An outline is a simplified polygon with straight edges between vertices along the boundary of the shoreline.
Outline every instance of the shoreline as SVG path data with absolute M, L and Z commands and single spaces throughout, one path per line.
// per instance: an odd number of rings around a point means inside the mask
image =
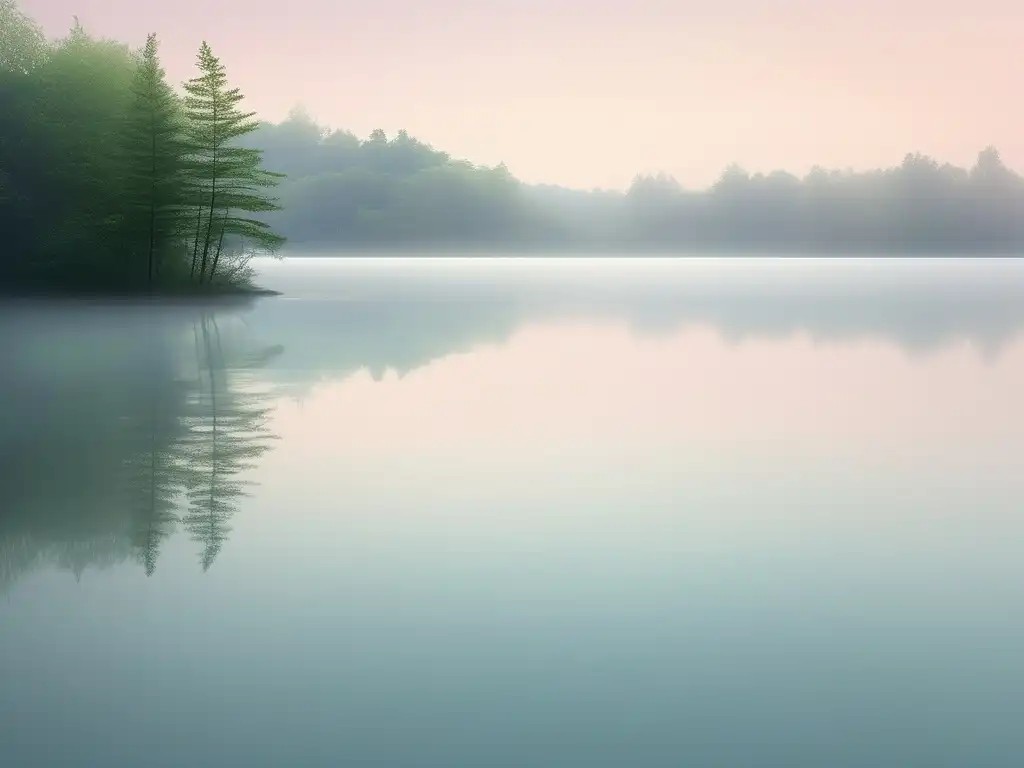
M 43 287 L 23 288 L 19 289 L 5 288 L 0 289 L 0 300 L 20 300 L 25 299 L 48 300 L 150 301 L 161 301 L 186 302 L 208 300 L 243 300 L 267 297 L 282 296 L 282 292 L 267 288 L 254 287 L 230 287 L 213 289 L 133 291 L 124 290 L 78 289 Z

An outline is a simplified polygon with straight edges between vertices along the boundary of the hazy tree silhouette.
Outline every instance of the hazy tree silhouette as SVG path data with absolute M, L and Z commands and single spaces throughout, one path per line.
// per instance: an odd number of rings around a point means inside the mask
M 1024 180 L 1005 166 L 994 148 L 983 149 L 972 169 L 958 168 L 912 152 L 891 168 L 858 172 L 815 169 L 801 178 L 784 171 L 752 174 L 733 164 L 707 190 L 686 189 L 668 174 L 637 175 L 628 191 L 582 190 L 519 183 L 505 167 L 487 168 L 458 160 L 401 132 L 390 138 L 378 129 L 362 140 L 347 131 L 322 128 L 303 110 L 295 110 L 280 124 L 263 124 L 249 141 L 265 148 L 266 161 L 289 176 L 279 189 L 283 210 L 273 221 L 290 243 L 322 248 L 422 248 L 494 246 L 517 249 L 641 250 L 726 252 L 891 253 L 995 252 L 1024 250 Z

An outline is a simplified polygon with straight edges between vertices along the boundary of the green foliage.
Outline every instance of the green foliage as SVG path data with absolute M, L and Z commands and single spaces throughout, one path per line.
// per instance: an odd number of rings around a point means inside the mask
M 159 60 L 157 37 L 150 34 L 142 51 L 135 52 L 119 42 L 92 38 L 77 21 L 66 37 L 50 44 L 10 0 L 0 0 L 0 99 L 5 106 L 0 112 L 0 229 L 5 232 L 7 251 L 0 263 L 0 285 L 130 290 L 244 281 L 246 260 L 256 251 L 276 251 L 283 242 L 264 219 L 251 216 L 278 210 L 275 202 L 262 193 L 282 177 L 264 170 L 260 151 L 239 144 L 238 139 L 258 127 L 251 114 L 238 111 L 240 91 L 228 87 L 224 69 L 204 42 L 199 52 L 200 76 L 186 84 L 185 99 L 179 98 L 167 82 Z M 202 254 L 201 269 L 194 270 L 193 254 Z
M 896 168 L 860 173 L 813 170 L 802 179 L 783 172 L 753 175 L 733 165 L 706 191 L 688 191 L 667 175 L 637 177 L 628 192 L 580 191 L 519 183 L 502 164 L 491 169 L 459 161 L 402 131 L 390 138 L 379 128 L 363 140 L 344 130 L 327 130 L 298 108 L 278 125 L 262 124 L 242 107 L 242 94 L 230 85 L 224 66 L 205 42 L 199 47 L 197 74 L 178 96 L 165 80 L 154 35 L 138 53 L 117 42 L 91 38 L 77 22 L 66 37 L 51 44 L 11 0 L 0 0 L 0 223 L 6 242 L 0 257 L 0 285 L 29 283 L 131 290 L 245 282 L 249 257 L 258 252 L 278 253 L 285 240 L 312 247 L 577 249 L 893 253 L 1024 251 L 1024 180 L 1005 167 L 994 149 L 985 149 L 972 169 L 960 169 L 911 153 Z
M 237 145 L 237 140 L 260 127 L 252 112 L 241 112 L 237 107 L 244 98 L 238 89 L 229 89 L 224 67 L 204 40 L 198 55 L 199 76 L 185 84 L 186 130 L 190 154 L 189 169 L 192 185 L 191 191 L 198 224 L 193 242 L 191 273 L 200 283 L 213 281 L 225 242 L 237 239 L 257 244 L 267 251 L 274 251 L 284 242 L 264 222 L 238 213 L 263 213 L 278 210 L 278 206 L 260 190 L 276 185 L 279 175 L 267 172 L 262 167 L 261 151 Z
M 163 262 L 174 257 L 176 246 L 184 235 L 191 218 L 187 216 L 185 163 L 187 146 L 183 140 L 182 114 L 178 100 L 167 82 L 158 58 L 158 44 L 155 34 L 148 37 L 131 86 L 132 100 L 126 121 L 124 143 L 128 165 L 125 183 L 126 236 L 132 255 L 146 254 L 145 260 L 137 258 L 132 261 L 138 268 L 145 267 L 147 284 L 159 278 Z
M 90 280 L 105 283 L 118 279 L 121 267 L 117 244 L 123 198 L 120 182 L 124 172 L 124 158 L 119 144 L 110 137 L 120 135 L 128 104 L 129 87 L 135 64 L 129 49 L 117 43 L 92 39 L 76 24 L 69 35 L 55 44 L 41 65 L 30 74 L 20 125 L 22 142 L 29 162 L 16 169 L 16 180 L 33 195 L 26 215 L 33 221 L 34 262 L 45 279 Z
M 10 72 L 26 74 L 32 71 L 42 63 L 45 58 L 47 51 L 45 38 L 39 26 L 20 11 L 14 0 L 0 0 L 0 72 Z

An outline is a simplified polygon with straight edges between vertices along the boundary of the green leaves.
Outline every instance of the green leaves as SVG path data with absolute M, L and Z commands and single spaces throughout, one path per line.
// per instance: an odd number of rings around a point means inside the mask
M 246 258 L 256 250 L 276 250 L 284 241 L 263 221 L 248 217 L 278 210 L 277 202 L 265 193 L 282 177 L 263 169 L 261 152 L 239 141 L 259 126 L 254 114 L 241 110 L 242 92 L 229 86 L 224 67 L 204 41 L 197 58 L 199 72 L 178 95 L 168 83 L 160 62 L 157 36 L 149 35 L 142 50 L 132 51 L 119 42 L 92 38 L 77 20 L 65 38 L 51 44 L 11 0 L 0 0 L 0 195 L 0 229 L 4 230 L 9 251 L 0 262 L 0 279 L 77 288 L 135 290 L 142 288 L 240 279 Z
M 125 186 L 125 236 L 135 264 L 141 268 L 144 264 L 147 284 L 152 285 L 160 274 L 165 258 L 175 251 L 174 245 L 184 235 L 187 224 L 185 163 L 187 146 L 184 140 L 182 114 L 179 101 L 167 83 L 158 58 L 158 43 L 155 34 L 150 34 L 142 54 L 131 87 L 133 97 L 125 132 L 125 152 L 129 165 Z
M 277 202 L 261 191 L 274 186 L 282 176 L 262 169 L 262 151 L 238 145 L 238 139 L 257 130 L 260 124 L 251 113 L 238 109 L 243 97 L 237 88 L 228 88 L 225 68 L 204 40 L 197 56 L 199 75 L 186 83 L 184 100 L 189 152 L 188 166 L 197 224 L 193 245 L 192 273 L 200 283 L 214 281 L 226 245 L 237 245 L 228 258 L 247 259 L 253 250 L 274 252 L 285 242 L 264 222 L 238 215 L 242 213 L 262 213 L 278 210 Z
M 45 59 L 48 52 L 45 37 L 37 24 L 21 12 L 13 0 L 0 0 L 0 72 L 9 72 L 21 74 L 27 74 L 37 68 Z

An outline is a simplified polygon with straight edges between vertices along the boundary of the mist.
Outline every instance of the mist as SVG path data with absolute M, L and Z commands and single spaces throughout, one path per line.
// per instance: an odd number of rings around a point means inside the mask
M 669 174 L 637 175 L 627 191 L 573 189 L 520 182 L 505 165 L 486 167 L 457 158 L 402 131 L 390 137 L 380 128 L 362 140 L 350 131 L 321 127 L 303 109 L 295 109 L 283 123 L 266 123 L 247 140 L 263 149 L 266 165 L 288 176 L 279 193 L 284 211 L 269 218 L 295 248 L 404 248 L 422 250 L 493 248 L 520 250 L 554 249 L 574 251 L 733 252 L 832 254 L 1008 254 L 1018 252 L 1024 241 L 1024 184 L 1019 174 L 1007 167 L 995 147 L 981 149 L 973 166 L 963 169 L 918 153 L 909 153 L 894 167 L 862 172 L 815 168 L 801 177 L 783 170 L 751 174 L 736 165 L 729 166 L 709 188 L 687 189 Z

